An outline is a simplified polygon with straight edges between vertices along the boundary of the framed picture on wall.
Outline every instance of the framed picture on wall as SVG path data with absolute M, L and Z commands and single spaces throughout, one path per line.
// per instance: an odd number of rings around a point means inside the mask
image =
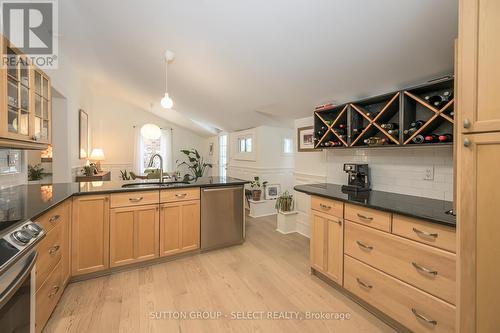
M 279 195 L 280 191 L 280 185 L 278 184 L 274 184 L 270 185 L 267 185 L 265 189 L 265 199 L 268 200 L 276 199 Z
M 87 159 L 89 156 L 89 146 L 88 123 L 88 116 L 86 112 L 80 108 L 79 113 L 79 158 L 82 159 Z
M 313 126 L 309 126 L 305 127 L 299 128 L 297 130 L 297 139 L 298 151 L 301 152 L 307 152 L 318 151 L 318 149 L 314 149 L 314 130 Z

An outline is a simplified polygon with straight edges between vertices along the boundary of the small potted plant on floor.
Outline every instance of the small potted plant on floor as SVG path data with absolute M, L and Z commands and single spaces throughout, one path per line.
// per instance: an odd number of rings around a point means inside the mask
M 291 194 L 287 191 L 286 191 L 280 195 L 276 200 L 275 208 L 280 212 L 290 212 L 294 209 L 294 204 L 293 195 Z
M 262 186 L 266 186 L 268 182 L 266 181 L 264 181 L 261 185 L 260 181 L 260 177 L 256 176 L 253 181 L 251 181 L 250 185 L 252 189 L 252 200 L 256 201 L 260 201 L 262 192 L 261 187 Z

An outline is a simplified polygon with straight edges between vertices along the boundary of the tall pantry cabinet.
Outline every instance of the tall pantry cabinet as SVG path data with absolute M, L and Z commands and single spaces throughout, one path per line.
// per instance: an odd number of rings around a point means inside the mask
M 500 318 L 497 305 L 500 294 L 500 266 L 498 262 L 500 255 L 500 107 L 499 99 L 500 89 L 500 0 L 459 0 L 459 32 L 457 66 L 458 131 L 457 146 L 457 224 L 459 247 L 458 252 L 459 256 L 457 294 L 458 298 L 457 325 L 461 333 L 477 333 L 500 332 Z

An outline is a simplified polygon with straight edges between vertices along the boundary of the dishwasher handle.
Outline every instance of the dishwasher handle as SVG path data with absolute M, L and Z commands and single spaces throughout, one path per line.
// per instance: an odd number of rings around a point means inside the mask
M 217 191 L 232 190 L 238 190 L 243 188 L 240 186 L 237 187 L 227 187 L 209 188 L 203 188 L 202 191 L 205 192 L 213 192 Z

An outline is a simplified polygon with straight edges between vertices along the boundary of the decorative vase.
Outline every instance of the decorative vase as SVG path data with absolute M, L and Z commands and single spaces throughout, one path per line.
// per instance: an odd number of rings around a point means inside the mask
M 252 200 L 255 201 L 260 201 L 261 197 L 261 195 L 262 191 L 260 190 L 252 190 Z

